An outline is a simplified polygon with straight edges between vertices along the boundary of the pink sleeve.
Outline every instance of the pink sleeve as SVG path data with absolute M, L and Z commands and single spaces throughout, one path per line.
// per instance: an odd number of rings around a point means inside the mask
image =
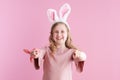
M 77 71 L 82 72 L 83 71 L 84 63 L 86 61 L 78 61 L 80 62 L 75 62 L 75 64 Z
M 44 46 L 46 47 L 40 48 L 39 60 L 39 64 L 41 64 L 44 59 L 45 53 L 46 55 L 47 49 L 49 47 Z

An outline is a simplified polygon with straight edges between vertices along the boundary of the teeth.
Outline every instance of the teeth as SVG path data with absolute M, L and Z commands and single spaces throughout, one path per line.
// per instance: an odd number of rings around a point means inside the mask
M 59 40 L 64 39 L 62 38 L 56 38 Z

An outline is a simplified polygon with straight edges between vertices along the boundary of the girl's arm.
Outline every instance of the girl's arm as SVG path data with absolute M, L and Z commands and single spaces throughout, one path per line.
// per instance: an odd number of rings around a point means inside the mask
M 31 50 L 25 49 L 23 51 L 28 54 L 30 55 L 30 61 L 34 63 L 34 66 L 37 71 L 41 67 L 39 66 L 39 62 L 41 62 L 45 54 L 45 48 L 37 49 L 37 48 L 35 48 Z M 33 61 L 34 61 L 34 62 Z
M 45 55 L 45 49 L 44 48 L 42 49 L 34 49 L 32 52 L 33 55 L 31 56 L 34 56 L 34 66 L 37 71 L 40 67 L 40 64 L 42 61 Z
M 74 50 L 76 51 L 73 53 L 73 57 L 72 55 L 74 62 L 75 60 L 76 69 L 80 72 L 82 72 L 83 71 L 84 63 L 86 59 L 86 54 L 83 52 L 78 50 Z

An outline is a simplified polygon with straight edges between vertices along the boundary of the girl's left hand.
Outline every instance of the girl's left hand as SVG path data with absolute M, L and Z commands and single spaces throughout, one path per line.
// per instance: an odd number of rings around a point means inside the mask
M 79 61 L 85 61 L 86 59 L 86 54 L 84 52 L 77 50 L 76 49 L 73 55 L 73 59 Z

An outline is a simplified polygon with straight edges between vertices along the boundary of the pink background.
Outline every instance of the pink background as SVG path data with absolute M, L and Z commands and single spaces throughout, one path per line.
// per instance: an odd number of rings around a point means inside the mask
M 119 49 L 120 43 L 120 35 L 119 37 L 120 31 L 120 1 L 118 0 L 0 0 L 0 80 L 41 80 L 42 74 L 42 68 L 39 70 L 35 70 L 33 65 L 29 61 L 29 56 L 25 54 L 22 50 L 24 48 L 32 49 L 33 47 L 38 48 L 48 44 L 48 40 L 50 29 L 50 22 L 49 22 L 47 17 L 46 12 L 48 8 L 53 8 L 57 10 L 57 12 L 62 4 L 66 3 L 66 2 L 70 4 L 72 8 L 72 12 L 69 17 L 68 21 L 71 27 L 71 32 L 74 44 L 75 44 L 82 50 L 86 52 L 87 56 L 87 60 L 85 64 L 84 71 L 84 72 L 80 74 L 75 70 L 74 65 L 73 68 L 73 80 L 120 80 L 120 48 Z

